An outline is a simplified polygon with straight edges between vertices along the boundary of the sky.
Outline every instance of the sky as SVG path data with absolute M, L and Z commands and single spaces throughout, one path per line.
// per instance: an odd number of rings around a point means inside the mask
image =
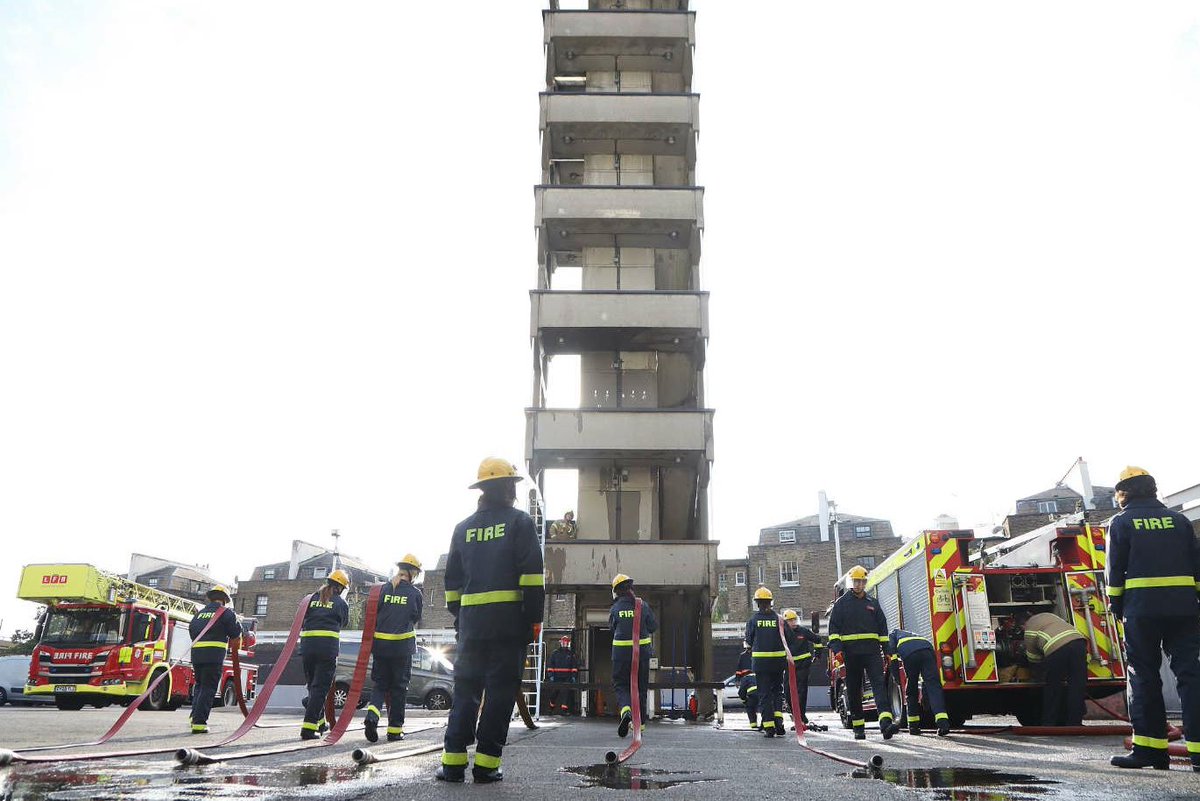
M 539 2 L 360 3 L 10 0 L 0 5 L 0 610 L 0 635 L 31 626 L 34 606 L 14 599 L 21 564 L 83 561 L 124 572 L 132 551 L 208 565 L 225 580 L 287 557 L 293 538 L 324 544 L 337 527 L 343 549 L 383 569 L 409 550 L 432 564 L 474 502 L 467 485 L 485 455 L 521 461 L 532 380 L 528 293 L 536 277 L 532 186 L 540 180 L 537 101 L 545 71 Z M 702 282 L 712 295 L 705 401 L 716 411 L 711 530 L 723 558 L 741 554 L 762 527 L 815 513 L 822 488 L 847 513 L 890 518 L 898 534 L 913 534 L 946 512 L 968 527 L 998 524 L 1017 498 L 1049 488 L 1082 455 L 1096 484 L 1111 484 L 1126 463 L 1149 468 L 1167 493 L 1199 483 L 1193 370 L 1197 348 L 1193 308 L 1200 289 L 1200 13 L 1193 2 L 818 3 L 698 1 L 694 89 L 702 94 L 697 179 L 706 187 Z M 551 514 L 576 505 L 569 491 L 547 487 Z

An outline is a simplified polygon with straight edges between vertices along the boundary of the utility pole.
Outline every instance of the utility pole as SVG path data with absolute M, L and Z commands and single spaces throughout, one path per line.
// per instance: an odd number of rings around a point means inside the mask
M 333 569 L 336 569 L 340 567 L 340 554 L 339 545 L 340 535 L 338 529 L 333 529 L 331 535 L 334 540 L 333 563 Z
M 839 579 L 843 576 L 838 521 L 836 510 L 836 502 L 828 500 L 826 492 L 822 489 L 818 494 L 820 537 L 822 542 L 828 541 L 830 534 L 830 523 L 832 523 L 832 535 L 835 547 L 835 554 L 837 575 Z

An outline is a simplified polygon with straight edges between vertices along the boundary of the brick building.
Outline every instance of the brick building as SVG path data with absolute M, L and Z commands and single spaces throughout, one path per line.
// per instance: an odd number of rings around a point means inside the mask
M 255 567 L 249 580 L 240 582 L 232 604 L 239 614 L 257 619 L 259 630 L 290 630 L 301 597 L 319 589 L 336 565 L 350 574 L 351 585 L 343 596 L 351 607 L 350 628 L 361 628 L 363 602 L 371 586 L 387 579 L 388 575 L 373 569 L 357 558 L 333 552 L 299 540 L 293 540 L 291 560 Z
M 453 627 L 453 617 L 446 607 L 444 577 L 447 555 L 443 554 L 439 557 L 436 567 L 423 573 L 422 595 L 425 604 L 421 625 L 422 629 L 448 629 Z M 545 630 L 573 630 L 576 625 L 576 597 L 574 593 L 560 592 L 548 587 L 543 626 Z
M 759 585 L 766 586 L 774 593 L 776 609 L 794 608 L 804 617 L 815 611 L 823 612 L 832 600 L 833 586 L 838 577 L 832 531 L 823 537 L 817 514 L 761 529 L 758 545 L 749 546 L 746 559 L 721 560 L 717 591 L 725 587 L 728 621 L 746 620 L 753 606 L 752 595 Z M 901 538 L 894 535 L 890 521 L 838 512 L 843 571 L 858 563 L 869 569 L 880 563 L 903 543 Z
M 1016 515 L 1040 513 L 1044 516 L 1049 515 L 1061 516 L 1083 510 L 1083 495 L 1062 483 L 1052 488 L 1016 501 Z M 1092 505 L 1095 510 L 1110 510 L 1110 514 L 1116 514 L 1115 489 L 1111 487 L 1093 486 Z
M 212 575 L 207 565 L 191 565 L 148 555 L 133 553 L 131 557 L 127 578 L 142 585 L 158 589 L 173 595 L 205 603 L 208 590 L 218 583 L 229 588 L 231 592 L 236 592 L 236 582 L 221 581 Z

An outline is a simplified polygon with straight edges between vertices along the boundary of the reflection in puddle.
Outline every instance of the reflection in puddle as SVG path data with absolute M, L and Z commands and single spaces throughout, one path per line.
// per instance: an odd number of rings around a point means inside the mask
M 953 801 L 1024 801 L 1037 798 L 1049 792 L 1050 786 L 1059 783 L 1025 774 L 1003 773 L 993 769 L 967 768 L 929 768 L 925 769 L 910 769 L 854 770 L 851 775 L 856 778 L 872 778 L 879 779 L 901 787 L 932 790 L 928 795 L 938 799 L 949 799 Z
M 579 787 L 601 787 L 609 789 L 640 790 L 651 790 L 664 789 L 684 784 L 726 781 L 720 778 L 701 778 L 697 771 L 674 771 L 603 764 L 587 766 L 565 767 L 560 770 L 583 777 L 584 783 Z
M 149 799 L 230 798 L 260 798 L 277 795 L 280 789 L 345 782 L 369 778 L 375 769 L 324 765 L 300 765 L 274 770 L 259 770 L 250 773 L 216 774 L 207 769 L 188 769 L 165 766 L 160 770 L 114 768 L 106 771 L 88 770 L 73 771 L 56 768 L 45 770 L 11 770 L 0 774 L 0 801 L 105 801 L 136 796 Z

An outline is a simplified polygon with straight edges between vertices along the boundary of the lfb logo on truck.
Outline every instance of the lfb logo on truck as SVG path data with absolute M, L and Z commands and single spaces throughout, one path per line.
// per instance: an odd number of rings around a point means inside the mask
M 43 584 L 64 584 L 68 582 L 68 575 L 49 574 L 51 575 L 43 575 L 41 582 Z

